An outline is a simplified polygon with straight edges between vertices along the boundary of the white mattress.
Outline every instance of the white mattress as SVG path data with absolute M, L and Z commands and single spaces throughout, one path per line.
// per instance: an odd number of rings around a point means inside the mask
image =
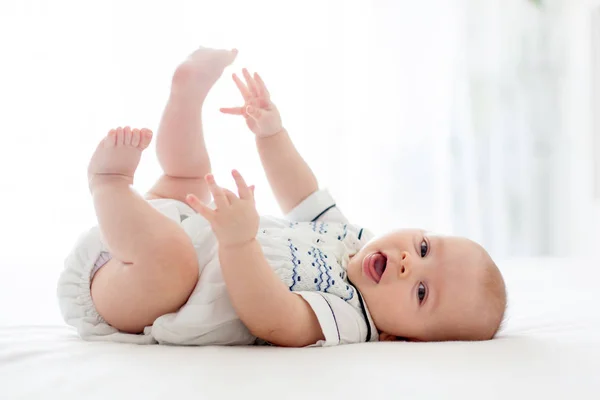
M 501 263 L 509 288 L 509 316 L 503 333 L 494 341 L 471 343 L 377 343 L 321 349 L 242 348 L 142 346 L 83 342 L 69 329 L 60 324 L 44 326 L 5 326 L 0 329 L 0 399 L 107 399 L 116 398 L 169 399 L 191 398 L 198 399 L 241 398 L 280 399 L 335 398 L 345 399 L 388 398 L 400 399 L 435 398 L 600 398 L 600 294 L 597 290 L 600 280 L 599 261 L 555 260 L 521 260 Z

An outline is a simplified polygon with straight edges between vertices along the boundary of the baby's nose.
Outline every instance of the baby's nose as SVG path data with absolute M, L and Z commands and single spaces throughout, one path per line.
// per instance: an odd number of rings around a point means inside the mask
M 410 266 L 411 262 L 409 253 L 407 251 L 403 251 L 401 254 L 401 260 L 399 270 L 399 276 L 403 278 L 407 277 L 410 273 Z

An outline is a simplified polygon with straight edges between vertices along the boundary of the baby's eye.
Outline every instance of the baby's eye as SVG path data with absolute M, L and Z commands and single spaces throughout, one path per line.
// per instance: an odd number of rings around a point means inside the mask
M 419 304 L 421 304 L 425 298 L 427 291 L 427 290 L 423 283 L 419 283 L 417 294 L 419 300 Z
M 428 244 L 426 240 L 424 238 L 421 243 L 421 247 L 420 249 L 422 258 L 426 256 L 428 252 Z

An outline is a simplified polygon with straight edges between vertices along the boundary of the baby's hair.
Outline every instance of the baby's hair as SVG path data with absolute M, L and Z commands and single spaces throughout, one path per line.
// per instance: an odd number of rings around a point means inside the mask
M 486 272 L 484 278 L 484 288 L 488 296 L 490 303 L 490 310 L 492 327 L 492 331 L 489 339 L 493 339 L 500 330 L 501 330 L 503 323 L 507 307 L 507 295 L 505 283 L 501 273 L 498 267 L 486 252 L 488 260 L 486 267 Z

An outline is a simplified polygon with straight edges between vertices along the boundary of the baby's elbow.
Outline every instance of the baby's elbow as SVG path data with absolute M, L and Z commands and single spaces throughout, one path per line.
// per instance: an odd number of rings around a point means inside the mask
M 291 325 L 283 326 L 273 329 L 267 329 L 254 335 L 276 346 L 297 348 L 309 346 L 314 344 L 318 341 L 323 339 L 321 331 L 311 334 L 305 329 Z
M 282 347 L 289 347 L 294 348 L 305 347 L 311 344 L 307 338 L 302 337 L 295 332 L 290 332 L 286 330 L 270 330 L 259 337 L 264 340 L 271 344 Z
M 316 343 L 324 338 L 320 324 L 314 312 L 308 303 L 298 296 L 286 291 L 280 302 L 282 306 L 270 312 L 262 315 L 268 315 L 269 317 L 260 321 L 256 321 L 254 335 L 274 345 L 285 347 L 305 347 Z M 249 326 L 251 332 L 254 330 Z

